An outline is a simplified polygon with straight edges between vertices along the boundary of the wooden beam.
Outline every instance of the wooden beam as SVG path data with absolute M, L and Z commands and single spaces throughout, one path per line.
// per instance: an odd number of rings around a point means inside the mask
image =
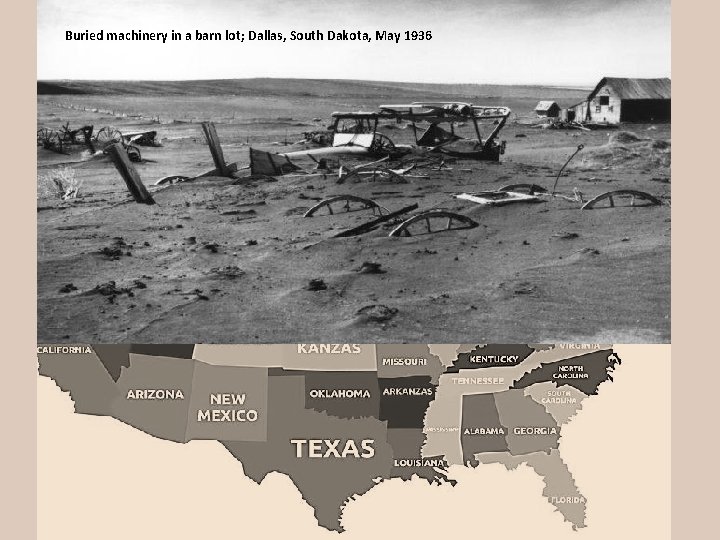
M 230 176 L 230 172 L 226 164 L 221 146 L 214 123 L 210 122 L 202 122 L 202 128 L 211 152 L 212 157 L 215 165 L 215 169 L 219 172 L 221 176 Z
M 142 182 L 139 174 L 130 160 L 125 149 L 121 143 L 115 143 L 106 149 L 119 173 L 120 173 L 135 201 L 141 203 L 152 205 L 155 201 Z

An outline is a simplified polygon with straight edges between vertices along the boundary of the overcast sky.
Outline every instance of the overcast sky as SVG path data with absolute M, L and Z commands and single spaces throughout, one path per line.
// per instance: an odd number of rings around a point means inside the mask
M 602 76 L 670 77 L 670 0 L 181 0 L 127 0 L 104 2 L 97 0 L 38 0 L 38 79 L 148 79 L 161 80 L 263 77 L 328 78 L 432 82 L 573 85 L 592 86 Z M 102 31 L 182 32 L 267 29 L 289 35 L 291 30 L 304 32 L 316 30 L 376 31 L 432 30 L 433 39 L 428 42 L 373 43 L 331 41 L 295 43 L 253 42 L 78 42 L 65 40 L 65 31 Z

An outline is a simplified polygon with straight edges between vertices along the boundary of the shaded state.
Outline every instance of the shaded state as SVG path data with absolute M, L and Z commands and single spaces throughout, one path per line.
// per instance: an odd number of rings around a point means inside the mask
M 134 344 L 130 346 L 130 352 L 136 354 L 143 354 L 153 356 L 161 356 L 188 359 L 192 359 L 195 346 L 194 344 Z
M 464 464 L 460 440 L 461 412 L 461 401 L 463 395 L 490 394 L 508 390 L 514 382 L 536 367 L 541 365 L 540 359 L 545 351 L 534 353 L 521 364 L 511 367 L 496 367 L 479 370 L 461 370 L 457 373 L 446 373 L 440 376 L 435 398 L 430 404 L 426 416 L 423 430 L 426 435 L 426 440 L 422 450 L 422 456 L 444 455 L 450 464 Z M 464 352 L 470 352 L 479 346 L 468 346 Z
M 193 360 L 135 354 L 130 354 L 131 366 L 123 371 L 116 384 L 118 391 L 111 405 L 111 416 L 152 436 L 177 442 L 186 442 L 186 432 L 195 365 Z
M 152 356 L 159 356 L 191 359 L 195 345 L 191 344 L 96 344 L 91 346 L 104 366 L 115 382 L 117 382 L 121 374 L 122 369 L 130 367 L 130 354 L 140 354 Z
M 267 369 L 254 367 L 214 366 L 192 360 L 195 364 L 187 425 L 186 440 L 198 439 L 240 441 L 265 441 L 267 436 L 268 396 L 268 382 Z
M 386 420 L 388 428 L 423 428 L 425 415 L 429 405 L 435 396 L 436 385 L 432 384 L 430 376 L 416 376 L 412 377 L 378 379 L 381 392 L 380 403 L 380 420 Z
M 437 356 L 440 360 L 443 366 L 446 367 L 451 366 L 456 359 L 460 345 L 458 344 L 428 344 L 428 346 L 430 353 Z
M 331 530 L 342 531 L 341 516 L 344 505 L 355 497 L 365 493 L 376 485 L 376 478 L 390 478 L 393 452 L 387 441 L 387 431 L 383 423 L 376 419 L 339 419 L 305 408 L 305 378 L 301 376 L 269 377 L 268 442 L 221 442 L 243 465 L 245 474 L 259 484 L 270 471 L 287 474 L 297 487 L 305 501 L 314 509 L 319 525 Z
M 488 394 L 463 395 L 462 403 L 461 444 L 464 464 L 477 466 L 476 454 L 487 452 L 503 452 L 509 450 L 506 438 L 507 431 L 501 422 L 493 395 Z
M 514 470 L 523 463 L 529 466 L 543 479 L 545 486 L 542 493 L 563 517 L 565 521 L 571 523 L 574 530 L 585 527 L 586 511 L 586 499 L 579 491 L 571 473 L 557 450 L 552 450 L 548 453 L 535 453 L 522 456 L 513 456 L 508 453 L 478 454 L 476 457 L 479 462 L 484 464 L 497 463 L 503 464 L 508 470 Z
M 361 344 L 299 344 L 198 344 L 194 347 L 193 358 L 215 365 L 230 365 L 251 367 L 284 368 L 288 370 L 323 371 L 377 371 L 375 345 Z
M 130 367 L 130 361 L 129 354 L 133 345 L 115 344 L 107 344 L 105 345 L 93 345 L 92 347 L 100 361 L 114 381 L 117 382 L 121 374 L 122 369 Z
M 85 353 L 51 354 L 38 354 L 39 375 L 51 378 L 63 392 L 68 392 L 74 404 L 74 409 L 76 413 L 102 416 L 111 414 L 111 404 L 119 395 L 119 391 L 115 384 L 111 375 L 95 351 Z
M 455 363 L 445 371 L 448 373 L 457 373 L 462 369 L 471 369 L 501 367 L 511 367 L 516 366 L 522 362 L 535 351 L 529 345 L 519 344 L 498 344 L 496 345 L 490 345 L 478 346 L 467 352 L 459 352 Z
M 431 353 L 429 345 L 417 344 L 377 344 L 376 348 L 378 376 L 382 378 L 407 377 L 407 376 L 426 375 L 430 376 L 432 384 L 437 384 L 439 377 L 444 370 L 440 357 Z
M 545 452 L 558 448 L 560 435 L 560 429 L 557 423 L 544 407 L 529 397 L 525 396 L 523 390 L 511 390 L 499 393 L 494 396 L 501 424 L 507 427 L 507 434 L 506 438 L 510 454 L 515 455 L 527 454 L 540 451 Z
M 379 417 L 380 407 L 380 390 L 377 375 L 373 372 L 310 372 L 284 371 L 283 374 L 303 373 L 305 380 L 305 407 L 326 413 L 339 418 L 346 418 Z
M 535 384 L 525 389 L 524 394 L 543 406 L 553 417 L 558 424 L 563 424 L 568 422 L 582 407 L 582 402 L 588 396 L 572 386 L 565 385 L 557 387 L 551 382 Z
M 393 451 L 393 465 L 391 473 L 392 478 L 398 477 L 409 481 L 414 475 L 425 479 L 431 484 L 440 484 L 444 482 L 448 482 L 455 486 L 456 481 L 448 478 L 447 473 L 448 462 L 441 456 L 421 457 L 421 449 L 425 436 L 421 429 L 409 428 L 388 429 L 388 441 Z
M 621 362 L 620 358 L 610 349 L 581 355 L 542 365 L 525 375 L 514 384 L 512 388 L 521 389 L 542 382 L 553 382 L 556 386 L 567 385 L 573 386 L 587 395 L 597 395 L 598 388 L 601 383 L 608 380 L 612 381 L 612 373 L 616 365 Z

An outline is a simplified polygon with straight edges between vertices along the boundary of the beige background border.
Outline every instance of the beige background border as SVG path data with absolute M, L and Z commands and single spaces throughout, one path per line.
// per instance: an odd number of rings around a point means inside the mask
M 718 79 L 716 57 L 719 14 L 717 4 L 695 0 L 674 0 L 673 5 L 673 219 L 673 306 L 673 533 L 676 538 L 709 538 L 717 511 L 717 447 L 716 420 L 708 415 L 718 412 L 718 385 L 720 370 L 715 341 L 717 314 L 717 210 L 714 197 L 698 195 L 697 190 L 717 191 L 717 162 L 718 148 L 715 98 Z M 3 163 L 3 275 L 2 319 L 4 360 L 2 399 L 4 425 L 2 451 L 3 476 L 0 521 L 0 536 L 14 539 L 35 538 L 35 387 L 36 280 L 35 179 L 35 91 L 36 41 L 35 4 L 28 1 L 4 2 L 2 21 L 3 86 L 4 124 L 13 128 L 0 134 Z
M 36 537 L 36 474 L 35 457 L 36 435 L 36 373 L 35 356 L 36 320 L 36 150 L 32 143 L 36 129 L 36 3 L 29 1 L 11 1 L 2 3 L 0 19 L 0 53 L 2 60 L 1 106 L 0 155 L 2 162 L 2 242 L 2 299 L 0 303 L 2 311 L 2 339 L 3 345 L 0 402 L 4 427 L 0 447 L 2 470 L 0 484 L 0 537 L 17 540 Z

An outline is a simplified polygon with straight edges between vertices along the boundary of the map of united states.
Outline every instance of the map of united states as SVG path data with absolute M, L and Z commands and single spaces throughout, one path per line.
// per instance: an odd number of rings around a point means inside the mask
M 297 344 L 293 345 L 110 345 L 38 347 L 39 374 L 50 378 L 73 399 L 75 413 L 112 417 L 152 436 L 182 444 L 194 440 L 217 440 L 241 464 L 246 475 L 259 484 L 272 472 L 288 475 L 313 510 L 319 526 L 341 532 L 344 506 L 385 480 L 421 477 L 431 484 L 454 484 L 451 466 L 475 467 L 497 462 L 512 470 L 523 464 L 531 468 L 545 481 L 544 496 L 573 528 L 584 528 L 587 502 L 562 458 L 562 429 L 581 409 L 586 398 L 597 395 L 621 360 L 610 345 L 422 345 Z

